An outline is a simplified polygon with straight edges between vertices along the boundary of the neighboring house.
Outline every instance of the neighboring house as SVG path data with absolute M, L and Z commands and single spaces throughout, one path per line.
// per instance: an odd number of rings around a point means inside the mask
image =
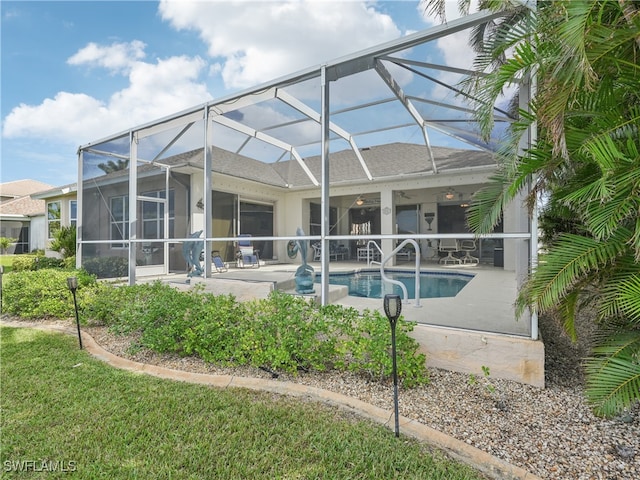
M 27 253 L 39 249 L 44 249 L 46 245 L 45 238 L 46 219 L 45 221 L 46 202 L 42 200 L 31 197 L 33 193 L 53 187 L 45 183 L 33 180 L 25 179 L 0 184 L 0 237 L 5 237 L 15 239 L 15 243 L 11 245 L 7 253 L 12 254 Z
M 49 189 L 32 194 L 31 197 L 35 201 L 44 202 L 46 207 L 46 215 L 44 218 L 44 227 L 41 231 L 41 236 L 40 240 L 47 256 L 56 256 L 60 255 L 49 248 L 54 236 L 54 232 L 61 227 L 66 227 L 77 224 L 77 184 L 70 184 L 60 187 L 50 187 Z

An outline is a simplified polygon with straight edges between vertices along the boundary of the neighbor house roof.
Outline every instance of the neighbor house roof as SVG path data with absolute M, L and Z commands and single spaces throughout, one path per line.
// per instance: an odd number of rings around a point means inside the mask
M 18 180 L 0 184 L 0 197 L 4 201 L 30 195 L 43 190 L 53 188 L 53 186 L 39 181 L 28 179 Z
M 46 201 L 33 199 L 28 196 L 23 196 L 23 197 L 10 200 L 0 203 L 0 216 L 14 215 L 31 216 L 42 215 L 45 213 L 46 205 Z
M 0 216 L 23 217 L 28 217 L 40 215 L 44 215 L 46 208 L 46 202 L 40 199 L 35 199 L 30 196 L 33 193 L 46 189 L 52 188 L 51 185 L 38 181 L 29 179 L 24 179 L 0 184 Z
M 55 197 L 59 197 L 71 194 L 77 194 L 77 183 L 72 183 L 74 184 L 70 184 L 58 187 L 49 188 L 49 189 L 32 194 L 31 197 L 35 199 L 42 199 L 44 200 Z

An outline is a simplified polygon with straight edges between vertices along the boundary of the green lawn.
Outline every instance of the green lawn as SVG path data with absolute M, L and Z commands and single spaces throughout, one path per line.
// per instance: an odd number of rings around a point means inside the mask
M 13 260 L 16 257 L 13 255 L 0 255 L 0 263 L 4 268 L 4 273 L 8 273 L 12 270 Z
M 391 430 L 324 406 L 286 397 L 235 389 L 224 390 L 160 379 L 115 369 L 80 350 L 75 337 L 27 329 L 6 327 L 1 329 L 0 370 L 2 408 L 0 458 L 1 477 L 109 479 L 251 479 L 255 478 L 292 479 L 363 479 L 402 478 L 455 480 L 485 478 L 469 468 L 453 462 L 408 438 L 396 439 Z

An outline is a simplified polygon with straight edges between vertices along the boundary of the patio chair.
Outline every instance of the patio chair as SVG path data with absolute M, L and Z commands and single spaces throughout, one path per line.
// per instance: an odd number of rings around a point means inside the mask
M 240 235 L 243 239 L 238 241 L 238 249 L 236 253 L 236 266 L 239 268 L 260 268 L 259 259 L 259 254 L 258 250 L 255 250 L 250 239 L 250 235 L 246 234 L 244 235 Z
M 357 260 L 360 261 L 362 260 L 369 261 L 373 260 L 376 261 L 380 260 L 381 254 L 381 250 L 380 252 L 379 246 L 374 247 L 367 244 L 366 246 L 358 247 L 357 250 Z
M 330 261 L 341 259 L 344 260 L 346 255 L 348 257 L 348 248 L 342 245 L 336 245 L 330 242 L 329 253 L 329 257 Z M 312 245 L 314 252 L 313 261 L 321 261 L 321 254 L 322 248 L 321 243 L 316 243 Z
M 335 260 L 344 260 L 349 257 L 349 248 L 342 244 L 338 244 L 332 241 L 330 244 L 330 258 L 335 257 Z
M 228 272 L 228 264 L 224 262 L 219 253 L 216 249 L 212 253 L 212 264 L 218 273 Z
M 314 251 L 313 260 L 314 261 L 321 261 L 321 246 L 319 243 L 315 243 L 311 245 Z
M 217 272 L 222 273 L 228 271 L 228 263 L 224 262 L 220 255 L 219 250 L 211 250 L 211 258 L 213 267 L 215 268 Z M 202 250 L 199 259 L 202 263 L 204 260 L 204 250 Z
M 460 248 L 458 240 L 449 238 L 443 238 L 445 239 L 440 239 L 438 248 L 439 252 L 448 253 L 445 257 L 440 258 L 439 263 L 449 264 L 447 263 L 461 264 L 462 260 L 458 258 L 453 256 L 453 252 L 454 253 L 460 252 Z
M 476 241 L 473 239 L 465 239 L 460 242 L 460 250 L 466 254 L 461 258 L 462 264 L 479 264 L 479 259 L 471 255 L 471 251 L 472 252 L 476 251 Z

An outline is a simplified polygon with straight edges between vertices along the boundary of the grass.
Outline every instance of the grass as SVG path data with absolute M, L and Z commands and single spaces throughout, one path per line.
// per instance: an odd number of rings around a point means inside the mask
M 15 256 L 13 255 L 0 255 L 0 263 L 4 268 L 4 273 L 9 273 L 12 269 L 13 261 Z
M 411 439 L 396 439 L 390 430 L 333 408 L 292 398 L 236 389 L 224 390 L 156 378 L 115 369 L 79 349 L 75 337 L 27 329 L 3 327 L 1 331 L 1 415 L 0 476 L 13 478 L 152 479 L 246 479 L 250 478 L 297 479 L 355 479 L 382 478 L 468 480 L 485 478 L 468 467 L 454 462 Z

